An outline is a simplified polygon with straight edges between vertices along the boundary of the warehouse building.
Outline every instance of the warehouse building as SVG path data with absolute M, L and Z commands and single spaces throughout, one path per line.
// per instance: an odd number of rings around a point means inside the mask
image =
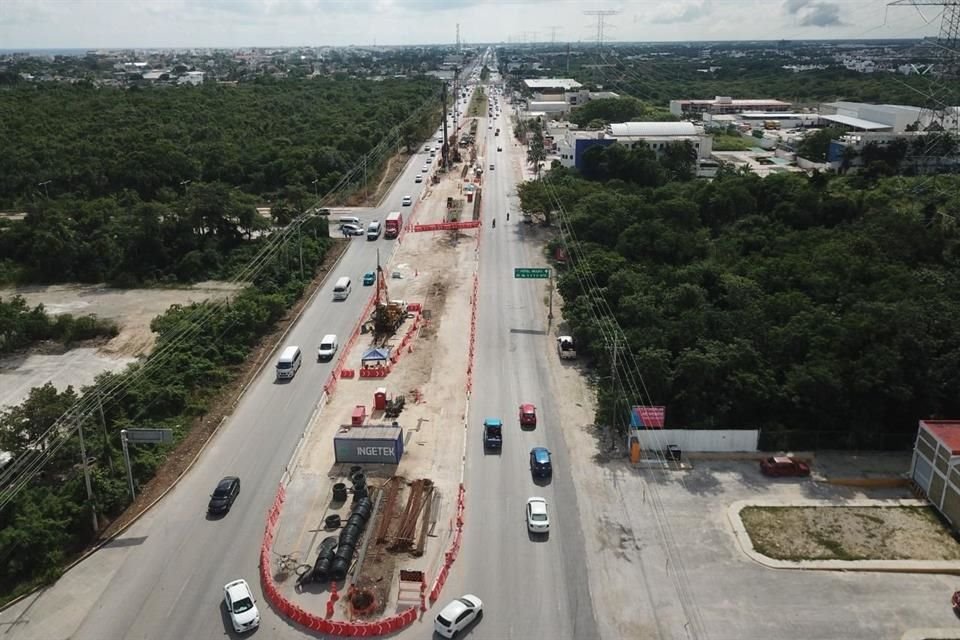
M 946 420 L 920 420 L 910 471 L 911 479 L 955 530 L 960 529 L 960 421 Z
M 845 125 L 852 121 L 860 125 L 857 129 L 863 131 L 880 131 L 896 133 L 902 133 L 922 120 L 922 109 L 918 107 L 899 105 L 876 104 L 842 101 L 821 104 L 820 112 L 821 117 L 829 122 Z M 930 122 L 924 122 L 924 126 Z
M 713 115 L 740 113 L 747 111 L 756 112 L 778 113 L 791 111 L 792 107 L 791 103 L 773 99 L 735 99 L 724 96 L 718 96 L 714 99 L 702 100 L 670 100 L 670 112 L 674 115 L 680 117 L 699 117 L 703 114 L 715 114 Z
M 691 122 L 629 122 L 608 125 L 604 131 L 587 131 L 569 130 L 557 143 L 561 164 L 566 167 L 581 168 L 583 154 L 592 146 L 608 146 L 615 143 L 631 147 L 640 142 L 646 143 L 659 157 L 669 145 L 678 142 L 690 142 L 697 154 L 698 159 L 709 159 L 712 148 L 712 138 Z

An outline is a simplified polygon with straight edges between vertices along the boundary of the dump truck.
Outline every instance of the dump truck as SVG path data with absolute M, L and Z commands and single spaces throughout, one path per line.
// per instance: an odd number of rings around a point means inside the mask
M 574 340 L 571 336 L 561 336 L 557 338 L 557 348 L 560 359 L 575 359 L 577 355 L 576 352 Z

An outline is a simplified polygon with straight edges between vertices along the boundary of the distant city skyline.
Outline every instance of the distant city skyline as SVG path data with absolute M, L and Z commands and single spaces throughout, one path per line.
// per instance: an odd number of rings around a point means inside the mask
M 462 41 L 467 43 L 526 42 L 593 42 L 597 37 L 597 19 L 583 11 L 612 10 L 619 13 L 605 17 L 604 40 L 611 43 L 638 41 L 699 41 L 920 38 L 939 34 L 939 8 L 887 7 L 888 0 L 690 0 L 598 2 L 591 0 L 307 0 L 72 0 L 1 0 L 0 5 L 0 44 L 3 50 L 74 49 L 224 48 L 308 46 L 454 44 L 458 22 Z

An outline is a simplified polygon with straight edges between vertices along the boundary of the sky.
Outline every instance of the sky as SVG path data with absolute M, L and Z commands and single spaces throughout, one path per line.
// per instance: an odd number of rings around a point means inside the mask
M 604 40 L 612 43 L 638 41 L 825 39 L 856 38 L 916 38 L 939 33 L 940 7 L 887 6 L 888 0 L 547 0 L 0 0 L 0 49 L 101 48 L 150 48 L 290 46 L 395 45 L 455 43 L 457 23 L 464 43 L 596 41 L 598 19 L 584 12 L 601 10 L 618 12 L 604 18 Z

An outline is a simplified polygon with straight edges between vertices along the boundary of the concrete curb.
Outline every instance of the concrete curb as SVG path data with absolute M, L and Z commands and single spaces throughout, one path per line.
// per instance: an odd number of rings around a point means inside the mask
M 154 500 L 134 516 L 132 520 L 108 537 L 102 540 L 74 561 L 64 568 L 63 573 L 66 573 L 124 533 L 171 492 L 191 470 L 222 427 L 247 391 L 251 383 L 261 375 L 263 368 L 272 358 L 265 358 L 256 371 L 249 379 L 231 405 L 231 413 L 223 417 L 219 423 L 187 466 L 169 486 Z M 275 353 L 277 348 L 300 319 L 303 313 L 322 288 L 330 274 L 343 258 L 349 248 L 340 255 L 319 285 L 287 327 L 269 352 L 271 356 Z M 41 586 L 12 600 L 0 608 L 0 612 L 4 611 L 33 594 L 54 584 Z
M 947 629 L 943 628 L 935 629 L 930 628 L 922 629 L 913 629 L 906 632 L 901 636 L 901 640 L 955 640 L 960 634 L 956 629 Z
M 928 501 L 912 499 L 855 499 L 840 501 L 833 501 L 810 499 L 795 499 L 786 501 L 773 499 L 738 500 L 727 507 L 727 513 L 734 535 L 741 550 L 748 558 L 761 565 L 771 569 L 878 572 L 960 575 L 960 561 L 914 560 L 814 560 L 788 561 L 771 558 L 755 550 L 753 543 L 740 517 L 740 512 L 747 507 L 917 507 L 928 506 Z

